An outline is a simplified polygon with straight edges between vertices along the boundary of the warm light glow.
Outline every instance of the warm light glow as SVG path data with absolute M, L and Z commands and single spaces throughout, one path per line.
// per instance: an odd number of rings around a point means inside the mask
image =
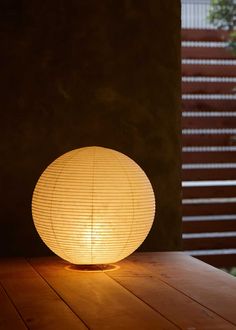
M 152 225 L 155 211 L 155 199 L 151 184 L 143 171 L 132 159 L 117 151 L 101 147 L 85 147 L 68 152 L 51 163 L 42 174 L 37 183 L 33 194 L 32 207 L 33 218 L 37 230 L 42 239 L 51 250 L 62 258 L 74 264 L 104 264 L 116 262 L 124 258 L 137 249 L 146 237 Z

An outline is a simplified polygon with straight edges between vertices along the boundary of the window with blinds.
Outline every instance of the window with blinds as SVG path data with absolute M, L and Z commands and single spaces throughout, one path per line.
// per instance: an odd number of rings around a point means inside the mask
M 185 0 L 182 4 L 182 148 L 183 230 L 183 247 L 188 253 L 217 267 L 229 267 L 236 266 L 236 58 L 227 48 L 227 38 L 228 32 L 218 30 L 207 22 L 210 1 L 204 0 L 193 1 Z

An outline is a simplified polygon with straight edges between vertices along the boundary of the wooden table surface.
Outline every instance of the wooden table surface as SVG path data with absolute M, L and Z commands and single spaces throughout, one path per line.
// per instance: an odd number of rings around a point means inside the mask
M 186 329 L 191 330 L 202 329 L 236 329 L 236 278 L 180 252 L 161 252 L 157 253 L 136 253 L 117 264 L 121 268 L 108 272 L 84 272 L 68 269 L 68 263 L 56 257 L 50 257 L 27 259 L 0 259 L 0 329 L 20 330 L 25 329 L 50 329 L 57 330 L 64 329 L 68 330 L 79 329 L 151 329 Z

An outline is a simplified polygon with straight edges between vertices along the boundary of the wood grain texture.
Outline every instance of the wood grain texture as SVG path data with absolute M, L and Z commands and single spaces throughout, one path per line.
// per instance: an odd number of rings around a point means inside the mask
M 211 186 L 201 187 L 197 187 L 191 186 L 193 187 L 183 187 L 183 198 L 211 198 L 230 197 L 236 197 L 236 190 L 235 186 Z
M 183 249 L 186 250 L 201 250 L 222 249 L 235 249 L 236 247 L 236 236 L 230 237 L 224 236 L 226 237 L 213 237 L 189 238 L 183 239 Z
M 43 258 L 39 259 L 30 259 L 32 265 L 54 289 L 70 307 L 76 314 L 80 315 L 85 322 L 92 329 L 175 329 L 179 328 L 171 321 L 169 321 L 159 313 L 155 312 L 152 307 L 150 307 L 102 272 L 95 273 L 71 271 L 65 268 L 68 264 L 57 258 Z
M 182 52 L 182 58 L 187 59 L 234 59 L 235 57 L 230 50 L 226 48 L 216 47 L 198 47 L 194 46 L 196 47 L 182 47 L 181 54 Z
M 24 321 L 29 329 L 60 330 L 77 329 L 75 330 L 88 329 L 84 324 L 69 308 L 37 273 L 33 269 L 24 259 L 15 259 L 9 260 L 0 260 L 0 282 L 13 302 Z M 19 328 L 11 328 L 15 330 Z
M 225 65 L 223 68 L 222 65 L 213 65 L 189 64 L 182 64 L 182 75 L 185 76 L 210 76 L 217 77 L 215 76 L 222 77 L 234 77 L 236 76 L 235 67 L 234 65 Z
M 154 272 L 148 267 L 138 262 L 134 264 L 126 260 L 121 263 L 121 267 L 119 271 L 106 273 L 111 277 L 141 299 L 153 307 L 167 317 L 172 320 L 182 329 L 232 329 L 232 325 L 214 313 L 174 288 L 170 285 L 162 281 L 159 272 Z
M 194 128 L 192 129 L 201 128 L 232 128 L 236 127 L 236 117 L 209 117 L 183 117 L 182 120 L 182 128 L 187 128 L 189 129 Z
M 195 164 L 191 170 L 189 166 L 183 166 L 182 175 L 182 181 L 235 180 L 236 172 L 231 164 L 236 162 L 236 154 L 234 149 L 236 138 L 232 129 L 236 126 L 234 114 L 235 108 L 234 92 L 235 87 L 234 78 L 236 72 L 234 62 L 235 57 L 226 45 L 220 43 L 228 40 L 229 32 L 216 29 L 200 29 L 181 29 L 182 45 L 181 52 L 182 60 L 182 105 L 183 113 L 182 122 L 183 134 L 182 145 L 193 147 L 192 149 L 183 148 L 182 159 L 184 164 Z M 197 258 L 204 260 L 215 266 L 236 266 L 236 260 L 233 252 L 236 245 L 235 234 L 235 224 L 231 221 L 207 221 L 204 216 L 222 219 L 236 213 L 234 200 L 227 200 L 227 197 L 235 198 L 235 187 L 199 187 L 183 188 L 183 199 L 195 198 L 199 200 L 185 201 L 182 210 L 184 216 L 203 216 L 200 221 L 183 222 L 183 233 L 206 233 L 202 235 L 184 235 L 183 244 L 183 250 L 198 250 Z M 216 146 L 219 148 L 194 148 L 198 146 Z M 220 232 L 220 234 L 206 234 L 209 232 Z M 217 198 L 208 202 L 206 198 Z M 229 128 L 228 132 L 218 131 Z M 211 163 L 215 167 L 209 168 Z M 222 163 L 230 163 L 230 165 L 226 165 Z
M 6 293 L 2 286 L 0 284 L 0 330 L 8 330 L 17 329 L 22 330 L 27 329 L 27 328 L 20 315 Z
M 209 93 L 215 94 L 219 93 L 220 94 L 228 94 L 233 93 L 235 87 L 235 83 L 233 82 L 207 82 L 203 81 L 205 82 L 182 82 L 182 93 L 185 94 L 189 93 L 192 94 L 196 93 L 197 94 L 211 94 Z
M 163 281 L 212 311 L 231 323 L 231 330 L 236 329 L 236 315 L 235 310 L 236 288 L 236 279 L 232 276 L 220 270 L 219 270 L 181 252 L 164 252 L 160 253 L 141 253 L 132 255 L 129 259 L 135 265 L 141 263 L 144 268 L 148 271 L 158 274 Z M 188 310 L 186 310 L 186 317 L 188 314 Z
M 228 31 L 213 29 L 182 29 L 181 32 L 181 39 L 185 41 L 226 41 L 228 37 Z
M 211 134 L 201 135 L 197 134 L 195 135 L 183 135 L 183 146 L 228 146 L 235 145 L 235 135 L 231 134 Z
M 182 177 L 183 181 L 188 180 L 192 181 L 199 180 L 235 180 L 236 176 L 236 168 L 229 168 L 221 169 L 217 168 L 214 168 L 210 169 L 183 169 L 182 172 Z
M 111 329 L 131 330 L 136 329 L 154 330 L 165 329 L 231 330 L 236 329 L 236 317 L 234 307 L 236 296 L 236 280 L 231 276 L 180 252 L 161 252 L 159 253 L 136 253 L 116 265 L 120 266 L 116 270 L 109 272 L 83 272 L 70 268 L 68 263 L 56 257 L 32 258 L 27 261 L 22 259 L 0 260 L 0 282 L 4 289 L 0 289 L 0 329 L 65 329 L 70 330 L 87 328 L 96 330 Z
M 219 163 L 223 162 L 234 163 L 236 159 L 236 152 L 226 151 L 224 152 L 218 151 L 216 152 L 183 152 L 182 157 L 184 163 Z
M 183 232 L 185 233 L 189 233 L 218 232 L 236 231 L 236 220 L 227 219 L 223 220 L 212 220 L 206 221 L 208 220 L 200 221 L 183 221 Z
M 182 206 L 183 210 L 183 214 L 186 216 L 209 215 L 228 215 L 235 214 L 236 212 L 236 204 L 234 203 L 215 204 L 217 203 L 213 204 L 192 204 L 184 205 Z

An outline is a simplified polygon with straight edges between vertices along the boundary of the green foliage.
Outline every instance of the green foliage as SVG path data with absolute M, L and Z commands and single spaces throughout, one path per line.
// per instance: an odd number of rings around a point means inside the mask
M 236 276 L 236 267 L 234 267 L 230 270 L 230 274 L 234 276 Z
M 210 8 L 209 10 L 208 17 L 208 21 L 219 29 L 222 29 L 229 30 L 228 47 L 232 52 L 232 53 L 236 55 L 236 0 L 211 0 Z
M 217 28 L 222 29 L 234 30 L 236 26 L 236 1 L 234 0 L 211 0 L 211 3 L 209 11 L 208 18 L 209 22 L 216 26 Z
M 236 267 L 231 267 L 233 268 L 221 268 L 221 270 L 232 275 L 236 277 Z
M 230 50 L 231 50 L 234 55 L 236 55 L 236 31 L 234 31 L 229 34 L 228 46 Z

